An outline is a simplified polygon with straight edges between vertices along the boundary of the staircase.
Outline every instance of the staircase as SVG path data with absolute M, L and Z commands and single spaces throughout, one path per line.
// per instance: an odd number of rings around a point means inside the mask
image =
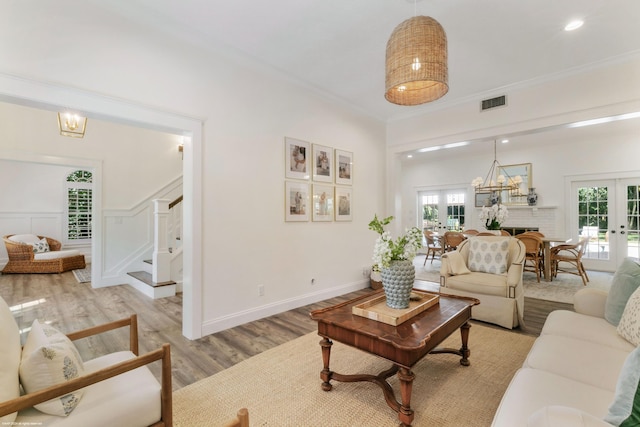
M 179 285 L 176 280 L 181 279 L 182 269 L 182 249 L 181 240 L 182 218 L 182 195 L 171 203 L 167 200 L 159 199 L 153 200 L 154 206 L 154 243 L 152 259 L 143 260 L 143 270 L 126 273 L 130 277 L 129 284 L 146 295 L 154 299 L 169 297 L 176 294 Z M 172 247 L 168 247 L 168 242 L 173 242 Z

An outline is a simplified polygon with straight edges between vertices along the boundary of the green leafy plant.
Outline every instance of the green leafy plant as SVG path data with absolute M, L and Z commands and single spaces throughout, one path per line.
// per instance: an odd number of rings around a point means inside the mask
M 383 228 L 387 225 L 395 218 L 390 216 L 381 220 L 375 214 L 373 219 L 369 224 L 369 228 L 379 234 L 375 244 L 373 257 L 374 267 L 385 268 L 389 268 L 391 261 L 404 260 L 412 260 L 416 256 L 417 250 L 422 247 L 422 233 L 416 226 L 405 230 L 404 234 L 400 236 L 394 241 L 389 232 Z

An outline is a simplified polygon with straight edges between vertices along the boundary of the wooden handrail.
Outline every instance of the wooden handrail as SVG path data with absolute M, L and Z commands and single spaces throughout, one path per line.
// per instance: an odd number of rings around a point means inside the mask
M 168 205 L 168 209 L 172 209 L 175 206 L 183 201 L 183 195 L 181 195 L 173 201 Z

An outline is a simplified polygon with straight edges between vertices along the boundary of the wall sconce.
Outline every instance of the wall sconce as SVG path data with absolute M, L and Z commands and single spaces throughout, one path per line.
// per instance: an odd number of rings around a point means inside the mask
M 87 118 L 79 115 L 67 112 L 66 113 L 62 113 L 58 112 L 58 123 L 61 135 L 66 136 L 80 138 L 84 137 L 85 132 L 86 128 Z

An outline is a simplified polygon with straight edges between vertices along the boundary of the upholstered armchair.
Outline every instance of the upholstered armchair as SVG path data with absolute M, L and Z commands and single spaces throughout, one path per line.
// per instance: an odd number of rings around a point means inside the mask
M 440 291 L 444 293 L 477 298 L 481 303 L 472 308 L 472 318 L 502 326 L 509 329 L 519 326 L 523 327 L 524 298 L 523 281 L 523 269 L 526 251 L 523 243 L 514 237 L 498 236 L 473 236 L 462 242 L 455 251 L 443 254 L 440 275 Z
M 145 426 L 168 427 L 172 426 L 172 392 L 170 346 L 166 344 L 143 355 L 138 355 L 137 317 L 133 315 L 127 318 L 65 335 L 49 325 L 34 320 L 23 347 L 21 343 L 20 332 L 11 312 L 4 299 L 0 298 L 0 341 L 3 347 L 0 353 L 0 425 L 33 425 L 55 427 L 116 426 L 141 427 Z M 93 336 L 122 327 L 129 328 L 130 350 L 119 351 L 99 356 L 94 359 L 83 361 L 72 341 Z M 157 381 L 147 365 L 154 362 L 161 363 L 161 384 Z

